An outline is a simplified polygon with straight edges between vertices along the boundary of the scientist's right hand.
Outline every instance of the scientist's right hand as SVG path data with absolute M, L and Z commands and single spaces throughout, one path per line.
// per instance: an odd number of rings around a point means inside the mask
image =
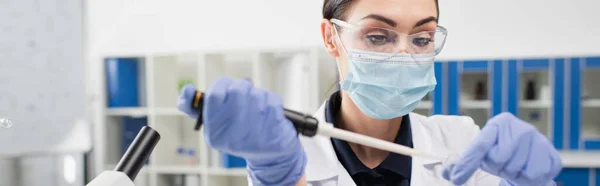
M 306 164 L 306 156 L 301 145 L 294 127 L 292 123 L 284 117 L 283 108 L 280 97 L 273 93 L 255 87 L 247 80 L 233 80 L 229 78 L 220 78 L 205 93 L 203 115 L 204 135 L 207 142 L 210 146 L 223 152 L 244 158 L 248 165 L 248 171 L 254 185 L 295 185 L 303 175 Z M 188 108 L 193 98 L 193 92 L 184 90 L 180 99 L 180 108 Z M 196 119 L 198 114 L 181 109 L 192 117 Z M 191 95 L 187 101 L 184 94 Z

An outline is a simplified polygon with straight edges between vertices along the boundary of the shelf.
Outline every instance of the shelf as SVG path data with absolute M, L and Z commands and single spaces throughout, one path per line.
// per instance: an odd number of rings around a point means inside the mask
M 491 101 L 487 100 L 463 100 L 465 101 L 461 101 L 460 104 L 461 108 L 466 109 L 490 109 L 491 107 Z
M 519 107 L 524 108 L 541 109 L 550 108 L 552 104 L 551 101 L 547 100 L 539 100 L 529 101 L 521 100 L 519 103 Z
M 207 174 L 211 175 L 228 176 L 247 176 L 247 172 L 246 168 L 208 168 L 207 170 Z
M 199 166 L 158 166 L 152 168 L 153 171 L 159 174 L 202 174 L 203 171 L 201 167 Z
M 582 102 L 582 106 L 585 107 L 596 108 L 600 108 L 600 99 L 590 99 L 586 100 L 583 100 Z
M 147 108 L 143 107 L 128 107 L 124 108 L 107 108 L 105 113 L 106 113 L 107 116 L 124 116 L 139 117 L 143 117 L 148 115 L 148 111 Z
M 158 108 L 152 109 L 152 113 L 149 113 L 149 109 L 148 109 L 144 107 L 134 108 L 136 107 L 131 107 L 129 108 L 110 108 L 106 109 L 106 115 L 109 116 L 124 116 L 139 117 L 143 117 L 152 114 L 163 116 L 185 116 L 185 114 L 177 109 L 178 108 Z
M 593 152 L 593 151 L 582 152 L 580 151 L 561 151 L 560 154 L 564 168 L 600 168 L 600 155 L 600 151 Z
M 196 118 L 191 118 L 177 109 L 178 99 L 182 84 L 189 83 L 193 84 L 199 89 L 207 90 L 217 78 L 225 76 L 237 79 L 248 78 L 257 86 L 276 93 L 281 96 L 283 101 L 290 100 L 285 104 L 307 113 L 313 113 L 328 96 L 324 91 L 333 85 L 329 83 L 336 81 L 337 71 L 331 71 L 330 68 L 336 68 L 329 55 L 320 48 L 301 48 L 294 49 L 225 51 L 221 50 L 194 52 L 138 53 L 139 54 L 115 53 L 109 55 L 116 57 L 141 57 L 139 89 L 140 107 L 118 108 L 100 107 L 101 117 L 97 117 L 95 126 L 103 130 L 95 130 L 94 134 L 100 136 L 94 145 L 98 147 L 93 153 L 97 158 L 94 165 L 93 175 L 105 170 L 112 170 L 121 157 L 123 122 L 129 116 L 137 118 L 147 117 L 146 124 L 161 132 L 161 140 L 154 150 L 149 164 L 142 169 L 147 183 L 135 185 L 172 185 L 175 178 L 179 179 L 178 175 L 189 175 L 199 177 L 201 186 L 216 185 L 230 186 L 237 185 L 247 185 L 247 170 L 243 168 L 226 168 L 219 165 L 221 154 L 207 145 L 202 134 L 190 129 L 196 124 Z M 196 150 L 196 164 L 191 164 L 184 158 L 175 153 L 181 145 Z M 433 105 L 431 101 L 424 101 L 417 106 L 423 112 L 429 112 Z M 99 86 L 94 93 L 104 96 L 106 87 Z M 311 90 L 312 94 L 298 94 L 298 90 Z M 103 72 L 94 79 L 105 79 Z
M 419 101 L 421 102 L 417 105 L 416 109 L 431 109 L 432 107 L 432 102 L 430 101 Z
M 184 113 L 176 108 L 156 108 L 152 110 L 153 114 L 164 116 L 187 116 Z

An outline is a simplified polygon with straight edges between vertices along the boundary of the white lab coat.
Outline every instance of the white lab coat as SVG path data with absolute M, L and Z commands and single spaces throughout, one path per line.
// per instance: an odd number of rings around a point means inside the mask
M 464 116 L 450 116 L 438 115 L 429 117 L 413 113 L 409 114 L 413 139 L 413 145 L 416 150 L 427 152 L 445 157 L 448 160 L 453 160 L 467 147 L 479 132 L 479 128 L 470 117 Z M 299 137 L 303 146 L 308 159 L 305 175 L 310 186 L 356 186 L 349 174 L 338 160 L 329 137 L 321 136 L 317 136 L 311 137 Z M 411 186 L 435 186 L 452 185 L 451 183 L 440 177 L 441 171 L 448 162 L 412 157 L 412 164 Z M 478 170 L 464 186 L 490 186 L 499 185 L 500 179 L 488 173 Z M 324 115 L 325 107 L 324 103 L 314 116 L 318 119 L 320 124 L 326 124 Z

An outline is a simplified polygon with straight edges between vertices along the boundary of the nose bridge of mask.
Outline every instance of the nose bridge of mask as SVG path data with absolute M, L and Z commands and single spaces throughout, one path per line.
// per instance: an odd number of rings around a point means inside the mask
M 391 63 L 395 62 L 399 63 L 419 65 L 426 65 L 433 62 L 435 57 L 435 53 L 424 53 L 420 54 L 404 53 L 383 53 L 367 51 L 359 50 L 355 49 L 351 49 L 347 51 L 349 59 L 364 61 L 382 62 Z
M 348 51 L 349 60 L 350 59 L 357 60 L 361 61 L 386 62 L 392 63 L 390 62 L 403 62 L 408 63 L 413 61 L 412 57 L 410 54 L 398 53 L 382 53 L 352 49 Z

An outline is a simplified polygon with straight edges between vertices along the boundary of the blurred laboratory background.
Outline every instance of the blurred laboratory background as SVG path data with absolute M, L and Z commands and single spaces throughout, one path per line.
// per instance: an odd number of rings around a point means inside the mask
M 212 149 L 205 144 L 201 133 L 193 130 L 195 122 L 176 109 L 179 89 L 189 82 L 204 91 L 213 80 L 221 76 L 250 79 L 255 85 L 279 93 L 286 107 L 312 114 L 336 88 L 337 73 L 335 61 L 325 53 L 320 33 L 322 0 L 88 0 L 0 0 L 0 186 L 82 186 L 103 171 L 113 169 L 141 127 L 150 125 L 163 136 L 135 181 L 137 186 L 230 186 L 247 185 L 244 160 Z M 438 86 L 420 104 L 415 112 L 427 115 L 442 114 L 472 116 L 479 126 L 484 126 L 487 119 L 501 112 L 511 112 L 534 125 L 560 150 L 565 168 L 556 180 L 559 185 L 600 186 L 600 31 L 597 0 L 515 0 L 493 1 L 469 0 L 440 0 L 440 24 L 447 28 L 449 33 L 446 45 L 435 63 Z

